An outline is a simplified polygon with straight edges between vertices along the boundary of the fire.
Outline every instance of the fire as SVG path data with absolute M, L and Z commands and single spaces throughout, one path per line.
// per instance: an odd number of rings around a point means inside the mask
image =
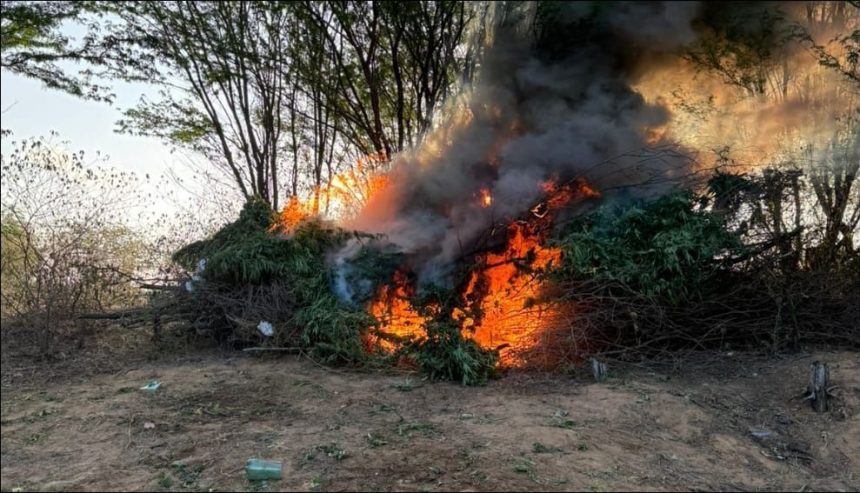
M 335 175 L 321 193 L 327 206 L 327 212 L 344 220 L 355 215 L 363 209 L 374 195 L 389 185 L 389 179 L 384 169 L 389 160 L 387 155 L 382 152 L 360 158 L 355 166 L 345 172 Z
M 464 304 L 474 313 L 480 313 L 480 317 L 471 317 L 461 310 L 454 315 L 461 322 L 464 337 L 471 338 L 484 348 L 490 349 L 501 348 L 501 364 L 510 367 L 525 366 L 524 353 L 538 344 L 543 330 L 551 324 L 561 322 L 564 312 L 560 305 L 542 301 L 546 284 L 539 276 L 540 271 L 560 262 L 561 254 L 560 249 L 541 246 L 542 238 L 532 225 L 522 222 L 514 222 L 508 227 L 506 249 L 500 253 L 488 253 L 479 260 L 480 267 L 473 271 L 463 295 Z
M 598 193 L 581 180 L 562 185 L 554 180 L 541 184 L 547 199 L 531 209 L 532 217 L 528 220 L 513 222 L 508 226 L 504 251 L 487 253 L 478 259 L 478 266 L 472 273 L 463 294 L 464 310 L 456 310 L 454 316 L 462 325 L 463 336 L 474 340 L 485 349 L 500 348 L 501 364 L 508 367 L 522 367 L 535 362 L 530 360 L 530 352 L 540 346 L 553 329 L 561 327 L 570 313 L 571 307 L 549 300 L 548 296 L 551 286 L 540 274 L 561 261 L 561 249 L 543 246 L 556 214 L 565 206 L 575 201 L 599 197 Z M 552 362 L 540 361 L 546 365 Z
M 460 325 L 463 336 L 472 339 L 485 349 L 500 349 L 500 364 L 505 367 L 522 367 L 532 364 L 552 365 L 548 357 L 536 362 L 534 350 L 546 346 L 555 329 L 563 327 L 572 310 L 570 306 L 551 299 L 551 284 L 540 274 L 562 260 L 561 249 L 544 246 L 556 215 L 564 207 L 574 202 L 599 197 L 599 193 L 581 179 L 563 185 L 554 180 L 542 184 L 546 199 L 532 209 L 529 218 L 509 223 L 506 233 L 504 247 L 500 250 L 479 255 L 461 296 L 462 307 L 452 310 L 452 316 Z M 382 324 L 378 334 L 367 339 L 370 348 L 389 352 L 397 348 L 397 339 L 425 337 L 424 327 L 431 317 L 420 314 L 409 301 L 414 289 L 403 271 L 397 271 L 391 284 L 382 286 L 368 309 Z M 481 190 L 480 196 L 482 207 L 493 203 L 489 190 Z
M 312 216 L 311 210 L 306 203 L 301 201 L 295 196 L 291 196 L 287 203 L 279 213 L 276 221 L 270 230 L 289 234 L 293 233 L 298 226 L 300 224 Z
M 358 213 L 372 197 L 388 185 L 389 179 L 384 169 L 389 159 L 385 153 L 375 153 L 359 159 L 354 167 L 333 177 L 327 185 L 315 187 L 309 200 L 302 200 L 295 195 L 290 197 L 287 203 L 279 213 L 276 222 L 270 230 L 290 234 L 295 231 L 298 225 L 312 217 L 323 215 L 330 218 L 338 218 L 343 220 Z
M 485 208 L 491 206 L 493 202 L 493 198 L 490 190 L 486 188 L 482 188 L 479 193 L 481 206 Z
M 378 330 L 378 334 L 370 336 L 366 341 L 366 345 L 372 349 L 378 348 L 386 352 L 391 352 L 398 347 L 397 340 L 412 338 L 420 338 L 425 335 L 424 326 L 431 318 L 421 315 L 412 305 L 409 299 L 415 292 L 404 272 L 396 271 L 391 284 L 381 286 L 369 307 L 369 311 L 381 324 Z

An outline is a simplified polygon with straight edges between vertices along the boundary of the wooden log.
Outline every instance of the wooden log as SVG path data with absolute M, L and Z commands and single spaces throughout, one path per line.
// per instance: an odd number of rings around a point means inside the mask
M 302 350 L 302 348 L 296 347 L 248 347 L 241 350 L 244 352 L 277 352 L 300 353 Z
M 829 369 L 827 364 L 816 361 L 811 364 L 810 382 L 807 391 L 807 395 L 806 399 L 810 400 L 813 408 L 816 412 L 821 413 L 826 412 L 828 408 L 828 391 Z
M 130 318 L 142 317 L 150 312 L 148 308 L 134 308 L 136 309 L 131 309 L 113 312 L 101 313 L 87 313 L 79 315 L 76 318 L 80 320 L 116 320 Z

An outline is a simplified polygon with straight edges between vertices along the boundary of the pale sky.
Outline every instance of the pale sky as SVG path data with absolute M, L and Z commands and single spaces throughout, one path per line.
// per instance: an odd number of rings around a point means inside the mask
M 114 133 L 115 124 L 121 117 L 121 110 L 134 106 L 142 94 L 156 98 L 156 89 L 151 86 L 118 82 L 110 84 L 116 97 L 112 104 L 81 99 L 61 91 L 48 89 L 39 81 L 23 77 L 4 70 L 0 74 L 0 95 L 1 127 L 12 131 L 12 135 L 2 139 L 2 151 L 5 156 L 11 151 L 12 142 L 43 136 L 47 138 L 53 130 L 59 134 L 52 139 L 54 143 L 66 142 L 65 150 L 71 152 L 84 151 L 86 156 L 95 158 L 96 151 L 107 157 L 105 165 L 135 173 L 142 178 L 149 173 L 150 179 L 143 184 L 142 195 L 151 194 L 151 202 L 141 205 L 148 213 L 157 215 L 164 213 L 173 216 L 180 211 L 207 209 L 193 195 L 164 176 L 168 169 L 194 188 L 198 188 L 188 164 L 190 157 L 186 151 L 171 154 L 171 149 L 157 138 L 125 135 Z M 137 216 L 135 212 L 129 211 L 130 219 Z M 167 192 L 173 193 L 168 199 Z
M 2 128 L 13 131 L 11 136 L 3 138 L 2 149 L 4 155 L 8 153 L 12 142 L 40 136 L 48 137 L 52 130 L 58 133 L 56 140 L 68 142 L 68 152 L 83 150 L 89 156 L 94 156 L 97 151 L 108 156 L 107 164 L 122 170 L 132 171 L 142 176 L 148 173 L 153 178 L 163 175 L 168 169 L 172 169 L 181 175 L 186 176 L 183 155 L 171 154 L 169 147 L 156 138 L 125 135 L 114 133 L 115 124 L 121 117 L 121 111 L 136 105 L 142 95 L 157 99 L 157 89 L 145 84 L 114 81 L 96 81 L 109 87 L 116 96 L 113 103 L 96 102 L 74 97 L 62 91 L 47 89 L 41 81 L 13 74 L 6 70 L 0 70 L 0 110 L 2 114 Z M 70 39 L 72 45 L 85 34 L 86 28 L 77 22 L 66 22 L 60 28 L 61 34 Z M 73 75 L 83 67 L 73 62 L 64 61 L 57 64 L 66 72 Z M 151 204 L 160 208 L 165 204 Z
M 130 136 L 117 134 L 113 131 L 116 121 L 121 118 L 120 109 L 133 106 L 144 91 L 151 94 L 152 90 L 140 84 L 116 84 L 114 91 L 117 97 L 113 105 L 80 99 L 60 91 L 46 89 L 41 82 L 4 71 L 0 75 L 0 108 L 2 112 L 2 128 L 12 130 L 12 136 L 3 139 L 2 146 L 4 154 L 10 149 L 10 143 L 32 137 L 47 136 L 53 130 L 59 134 L 58 140 L 69 142 L 70 151 L 84 150 L 89 156 L 98 151 L 109 156 L 108 163 L 115 167 L 143 174 L 159 175 L 170 167 L 181 167 L 181 157 L 170 154 L 170 149 L 155 138 Z

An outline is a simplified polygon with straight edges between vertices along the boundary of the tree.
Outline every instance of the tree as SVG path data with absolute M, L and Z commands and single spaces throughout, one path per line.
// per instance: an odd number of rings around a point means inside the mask
M 111 101 L 113 96 L 107 87 L 95 83 L 91 66 L 103 63 L 105 55 L 98 47 L 95 23 L 88 24 L 92 32 L 76 44 L 61 32 L 61 26 L 68 21 L 83 21 L 86 14 L 94 11 L 90 2 L 58 1 L 4 1 L 0 7 L 0 53 L 3 68 L 13 73 L 38 80 L 50 88 L 57 89 L 82 98 L 105 101 Z M 62 62 L 83 62 L 90 65 L 73 76 L 60 66 Z
M 120 124 L 121 131 L 159 136 L 176 145 L 189 147 L 204 154 L 231 174 L 237 186 L 246 197 L 259 196 L 276 208 L 283 185 L 278 173 L 285 125 L 281 113 L 291 87 L 287 55 L 289 4 L 274 2 L 130 2 L 116 5 L 114 12 L 124 21 L 117 28 L 124 33 L 124 43 L 117 46 L 117 50 L 140 49 L 159 63 L 145 73 L 134 67 L 116 66 L 117 72 L 127 78 L 139 78 L 149 75 L 152 81 L 169 89 L 162 91 L 160 101 L 142 100 L 138 107 L 128 110 Z
M 430 126 L 436 105 L 447 96 L 465 62 L 465 57 L 457 49 L 463 42 L 466 27 L 472 16 L 471 7 L 463 2 L 448 1 L 403 3 L 338 1 L 325 3 L 303 2 L 299 11 L 303 24 L 324 40 L 324 50 L 330 53 L 334 68 L 332 83 L 324 85 L 326 100 L 341 124 L 348 142 L 362 153 L 390 155 L 415 143 Z M 320 75 L 303 71 L 304 80 L 310 80 Z
M 10 70 L 31 74 L 83 96 L 82 85 L 96 75 L 115 80 L 146 82 L 162 88 L 157 98 L 142 98 L 138 105 L 125 111 L 117 129 L 122 132 L 160 137 L 175 146 L 201 153 L 248 198 L 257 195 L 276 209 L 283 199 L 308 187 L 316 193 L 345 165 L 350 166 L 358 157 L 371 154 L 385 158 L 417 142 L 430 126 L 437 106 L 449 93 L 467 58 L 460 48 L 474 8 L 462 1 L 425 1 L 408 4 L 345 1 L 327 2 L 228 1 L 170 2 L 147 1 L 112 3 L 88 2 L 15 2 L 3 13 L 3 57 Z M 80 46 L 72 47 L 61 29 L 65 22 L 82 24 L 87 30 Z M 78 80 L 65 76 L 57 61 L 85 62 L 89 68 Z M 316 195 L 313 209 L 318 211 L 320 202 Z
M 144 243 L 130 228 L 127 222 L 127 208 L 139 201 L 132 175 L 87 163 L 83 153 L 70 153 L 46 139 L 33 139 L 21 143 L 7 156 L 2 156 L 2 201 L 0 207 L 2 222 L 2 316 L 16 318 L 37 331 L 41 353 L 49 352 L 54 335 L 83 311 L 113 309 L 134 302 L 139 292 L 132 283 L 144 257 Z
M 860 11 L 860 2 L 854 1 L 847 2 L 807 2 L 805 10 L 804 22 L 796 24 L 796 35 L 816 57 L 821 65 L 835 70 L 854 83 L 860 84 L 860 25 L 856 22 Z M 834 31 L 840 33 L 834 36 L 828 36 Z M 823 37 L 827 41 L 819 41 Z

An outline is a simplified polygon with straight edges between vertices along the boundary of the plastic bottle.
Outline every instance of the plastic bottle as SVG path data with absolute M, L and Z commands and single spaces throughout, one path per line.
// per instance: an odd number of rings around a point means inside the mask
M 282 464 L 278 462 L 274 462 L 257 459 L 249 459 L 247 462 L 245 467 L 247 479 L 252 481 L 273 480 L 280 480 L 282 476 Z

